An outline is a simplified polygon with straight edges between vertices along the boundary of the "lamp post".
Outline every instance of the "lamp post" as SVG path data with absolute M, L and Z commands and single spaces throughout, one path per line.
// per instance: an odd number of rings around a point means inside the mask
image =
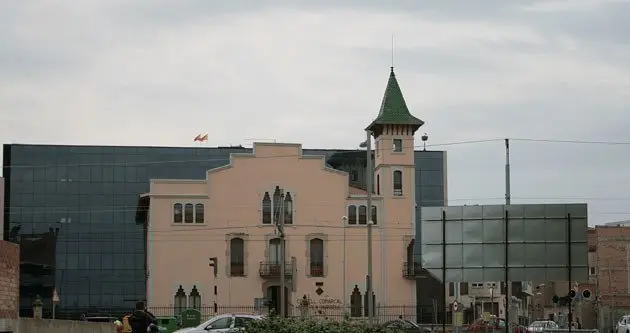
M 536 301 L 537 309 L 536 314 L 538 318 L 533 318 L 532 319 L 532 321 L 538 319 L 544 319 L 545 311 L 546 300 L 545 299 L 545 288 L 544 290 L 545 284 L 543 283 L 536 285 L 536 290 L 535 294 L 538 301 L 537 303 Z M 532 318 L 533 316 L 533 312 L 532 314 Z
M 366 148 L 366 167 L 367 171 L 366 176 L 367 200 L 367 212 L 368 216 L 367 220 L 367 254 L 368 260 L 367 267 L 366 286 L 367 300 L 366 305 L 368 309 L 368 321 L 370 325 L 373 324 L 374 309 L 372 269 L 372 227 L 373 223 L 372 218 L 372 185 L 374 172 L 373 168 L 372 157 L 371 139 L 372 135 L 371 131 L 366 130 L 366 141 L 362 142 L 359 146 Z
M 494 310 L 494 287 L 490 287 L 489 290 L 490 288 L 491 300 L 491 310 L 490 312 L 491 316 L 495 315 Z

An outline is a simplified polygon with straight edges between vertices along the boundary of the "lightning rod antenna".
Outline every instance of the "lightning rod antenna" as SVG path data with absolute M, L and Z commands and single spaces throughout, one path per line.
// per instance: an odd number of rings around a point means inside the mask
M 394 66 L 394 34 L 392 34 L 391 39 L 391 67 L 393 70 Z

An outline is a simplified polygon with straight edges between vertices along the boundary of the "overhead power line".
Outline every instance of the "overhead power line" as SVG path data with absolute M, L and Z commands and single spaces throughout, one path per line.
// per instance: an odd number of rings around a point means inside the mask
M 68 167 L 95 166 L 129 166 L 154 165 L 184 163 L 212 162 L 219 161 L 229 162 L 230 156 L 214 158 L 184 159 L 165 160 L 147 161 L 125 162 L 81 163 L 66 164 L 14 165 L 7 165 L 2 167 L 8 169 L 41 168 Z M 509 140 L 526 142 L 553 143 L 611 145 L 630 145 L 630 142 L 612 141 L 591 141 L 569 140 L 542 139 L 526 138 L 509 138 Z M 487 139 L 460 141 L 422 145 L 415 145 L 410 148 L 417 149 L 421 149 L 425 147 L 442 147 L 473 144 L 496 142 L 503 142 L 505 138 L 492 138 Z M 300 155 L 292 154 L 283 154 L 282 155 L 260 156 L 256 158 L 276 158 L 297 157 Z M 349 149 L 338 149 L 339 153 L 348 152 L 359 152 L 364 151 L 359 149 L 355 150 Z M 372 148 L 381 151 L 392 149 L 388 147 Z M 312 155 L 321 155 L 319 154 L 306 154 L 307 156 Z M 220 149 L 218 148 L 202 148 L 205 149 Z M 332 152 L 336 151 L 333 149 L 328 149 Z M 172 147 L 172 149 L 178 149 L 178 147 Z M 308 149 L 312 151 L 318 149 Z M 142 154 L 133 154 L 136 155 L 144 155 Z

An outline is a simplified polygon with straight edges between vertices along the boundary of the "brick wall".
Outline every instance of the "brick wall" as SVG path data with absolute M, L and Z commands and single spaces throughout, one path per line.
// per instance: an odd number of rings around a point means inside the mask
M 604 304 L 608 304 L 609 300 L 614 302 L 616 306 L 630 307 L 630 227 L 622 226 L 596 226 L 597 237 L 596 256 L 597 281 L 599 289 L 599 293 Z M 612 300 L 610 298 L 612 294 Z
M 19 296 L 19 246 L 16 244 L 0 240 L 0 319 L 9 318 L 18 318 Z

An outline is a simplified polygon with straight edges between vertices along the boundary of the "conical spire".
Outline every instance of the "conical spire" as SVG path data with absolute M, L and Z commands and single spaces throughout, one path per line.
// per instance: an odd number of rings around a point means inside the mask
M 384 124 L 385 125 L 410 125 L 414 133 L 425 122 L 415 117 L 410 113 L 405 101 L 401 90 L 396 78 L 393 67 L 391 67 L 390 75 L 377 118 L 365 129 L 373 131 L 375 135 L 379 135 Z

